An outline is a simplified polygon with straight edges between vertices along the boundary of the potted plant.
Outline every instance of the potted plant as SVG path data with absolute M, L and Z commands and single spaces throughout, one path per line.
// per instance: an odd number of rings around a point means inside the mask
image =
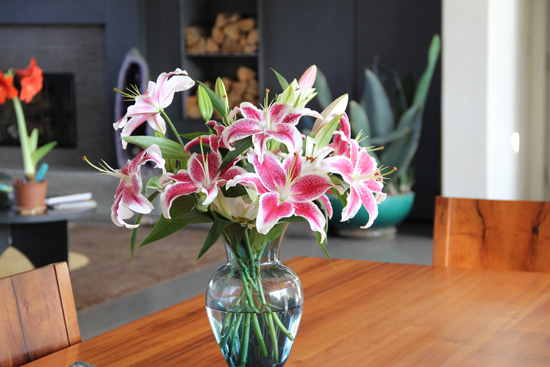
M 38 148 L 38 129 L 34 128 L 29 136 L 28 132 L 21 102 L 30 103 L 34 96 L 40 92 L 43 86 L 43 78 L 42 71 L 36 64 L 35 58 L 31 58 L 29 65 L 26 69 L 17 69 L 11 68 L 4 74 L 0 69 L 0 104 L 5 104 L 7 99 L 12 100 L 16 116 L 24 169 L 24 179 L 13 180 L 14 189 L 15 207 L 23 214 L 38 214 L 45 211 L 46 207 L 44 201 L 46 195 L 47 183 L 43 178 L 48 166 L 45 163 L 37 174 L 36 168 L 38 163 L 57 143 L 52 141 Z M 16 89 L 14 77 L 17 77 L 21 90 Z
M 375 60 L 372 68 L 365 69 L 365 88 L 360 102 L 352 100 L 348 107 L 352 135 L 356 137 L 362 147 L 374 147 L 371 153 L 377 160 L 380 166 L 396 168 L 385 180 L 384 190 L 388 195 L 387 199 L 379 205 L 379 214 L 371 229 L 367 233 L 374 236 L 395 232 L 395 227 L 408 216 L 414 201 L 414 193 L 412 189 L 414 182 L 414 160 L 421 134 L 423 113 L 434 70 L 439 57 L 441 47 L 440 36 L 434 35 L 429 48 L 427 66 L 417 84 L 412 73 L 408 72 L 401 77 L 397 71 Z M 352 222 L 340 223 L 339 211 L 339 200 L 333 200 L 334 214 L 331 225 L 340 232 L 345 231 L 354 231 L 368 214 L 364 211 L 356 216 Z M 331 93 L 324 75 L 320 71 L 314 86 L 318 92 L 317 99 L 323 108 L 332 101 Z

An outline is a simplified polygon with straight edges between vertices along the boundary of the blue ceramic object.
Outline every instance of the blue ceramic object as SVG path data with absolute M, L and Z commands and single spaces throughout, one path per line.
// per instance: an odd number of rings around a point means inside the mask
M 409 214 L 412 208 L 415 196 L 413 192 L 396 195 L 388 195 L 384 201 L 378 205 L 379 213 L 373 224 L 368 230 L 380 230 L 393 229 L 403 221 Z M 344 230 L 359 230 L 361 226 L 365 225 L 368 221 L 369 215 L 364 207 L 361 208 L 355 217 L 345 222 L 341 222 L 341 214 L 343 207 L 341 202 L 335 196 L 329 196 L 333 209 L 334 214 L 330 222 L 332 227 L 339 231 Z

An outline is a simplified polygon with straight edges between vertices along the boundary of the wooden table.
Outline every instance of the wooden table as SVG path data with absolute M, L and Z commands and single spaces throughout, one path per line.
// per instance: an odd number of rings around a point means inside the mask
M 550 366 L 550 274 L 461 269 L 343 260 L 334 260 L 335 269 L 325 259 L 299 257 L 287 262 L 301 278 L 305 295 L 305 309 L 295 344 L 286 366 L 355 366 L 515 366 Z M 26 365 L 30 367 L 65 367 L 78 360 L 104 367 L 142 366 L 146 367 L 195 366 L 226 367 L 211 332 L 204 309 L 204 298 L 200 296 L 174 306 Z

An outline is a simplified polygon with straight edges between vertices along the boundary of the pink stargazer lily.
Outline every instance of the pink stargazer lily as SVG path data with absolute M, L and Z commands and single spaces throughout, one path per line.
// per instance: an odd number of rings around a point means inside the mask
M 227 183 L 227 188 L 239 183 L 260 193 L 256 226 L 259 233 L 267 234 L 280 219 L 294 215 L 301 216 L 308 221 L 312 230 L 321 233 L 323 242 L 325 238 L 325 228 L 326 220 L 323 214 L 313 202 L 326 192 L 332 185 L 328 176 L 320 173 L 303 174 L 302 169 L 304 158 L 297 154 L 289 154 L 282 162 L 273 152 L 266 152 L 262 163 L 257 154 L 250 154 L 248 160 L 254 166 L 256 173 L 246 173 L 236 177 Z
M 226 146 L 229 146 L 238 140 L 251 136 L 254 144 L 254 150 L 261 158 L 266 150 L 266 142 L 271 139 L 281 142 L 287 147 L 290 153 L 300 151 L 302 147 L 302 136 L 296 126 L 300 118 L 305 115 L 308 116 L 321 117 L 318 113 L 307 108 L 294 108 L 289 104 L 275 103 L 266 110 L 260 110 L 250 103 L 245 102 L 240 104 L 240 111 L 244 118 L 238 120 L 233 124 L 226 128 L 223 133 L 223 139 Z
M 121 179 L 115 194 L 115 200 L 111 210 L 111 218 L 114 224 L 118 226 L 124 226 L 128 228 L 134 228 L 138 226 L 126 223 L 125 220 L 131 218 L 134 213 L 148 214 L 152 211 L 153 207 L 151 203 L 142 193 L 142 183 L 140 167 L 149 161 L 156 162 L 155 168 L 161 168 L 165 174 L 165 161 L 162 157 L 160 149 L 157 145 L 152 145 L 138 154 L 132 161 L 128 160 L 127 164 L 121 169 L 114 170 L 106 165 L 107 169 L 99 169 L 102 173 L 111 175 Z
M 228 180 L 246 172 L 243 168 L 234 165 L 235 162 L 229 164 L 220 171 L 219 171 L 222 161 L 222 157 L 218 150 L 205 155 L 201 155 L 196 153 L 192 154 L 188 162 L 188 169 L 178 171 L 176 174 L 168 173 L 161 177 L 160 183 L 164 190 L 160 197 L 161 209 L 165 218 L 170 219 L 170 209 L 174 200 L 178 197 L 194 193 L 204 193 L 206 196 L 200 205 L 206 206 L 213 202 L 217 196 L 219 187 L 226 184 Z
M 130 136 L 134 130 L 146 121 L 148 122 L 152 129 L 160 132 L 164 135 L 166 132 L 166 123 L 161 114 L 165 108 L 172 104 L 174 93 L 190 89 L 194 85 L 194 81 L 188 76 L 186 72 L 178 68 L 174 71 L 169 73 L 161 73 L 155 82 L 149 81 L 148 88 L 145 94 L 135 96 L 135 104 L 129 107 L 126 114 L 120 120 L 113 124 L 115 130 L 122 128 L 121 137 Z M 125 149 L 128 143 L 122 139 L 122 145 Z
M 383 178 L 377 166 L 376 160 L 370 156 L 365 148 L 360 147 L 356 140 L 348 138 L 344 132 L 341 131 L 336 133 L 340 136 L 343 142 L 347 142 L 350 148 L 347 155 L 341 155 L 327 158 L 323 163 L 329 172 L 335 173 L 341 175 L 343 180 L 350 185 L 349 192 L 347 199 L 347 204 L 342 211 L 342 222 L 346 221 L 355 216 L 363 204 L 369 214 L 369 219 L 366 225 L 360 228 L 367 228 L 371 226 L 378 214 L 378 204 L 385 199 L 386 194 L 382 193 L 383 183 Z

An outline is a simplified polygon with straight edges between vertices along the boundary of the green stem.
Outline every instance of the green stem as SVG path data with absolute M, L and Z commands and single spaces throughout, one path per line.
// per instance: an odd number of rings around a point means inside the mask
M 13 102 L 17 121 L 23 160 L 25 177 L 29 180 L 35 177 L 35 167 L 32 162 L 31 151 L 29 144 L 29 139 L 25 119 L 22 108 L 21 103 L 17 96 L 13 98 Z
M 241 342 L 238 361 L 239 366 L 244 366 L 248 352 L 249 337 L 250 331 L 250 323 L 251 315 L 252 314 L 248 313 L 245 315 L 245 319 L 243 331 L 243 338 Z
M 265 343 L 260 327 L 257 314 L 253 313 L 252 315 L 253 325 L 259 342 L 264 356 L 267 356 L 267 349 Z
M 178 139 L 178 142 L 182 145 L 184 145 L 183 141 L 182 141 L 180 136 L 172 122 L 169 117 L 165 112 L 164 110 L 160 110 L 162 115 L 168 123 L 177 139 Z
M 274 353 L 273 357 L 275 361 L 279 361 L 278 350 L 278 341 L 274 326 L 273 321 L 272 313 L 271 312 L 265 315 L 267 319 L 269 330 L 271 336 L 273 348 L 273 353 Z

